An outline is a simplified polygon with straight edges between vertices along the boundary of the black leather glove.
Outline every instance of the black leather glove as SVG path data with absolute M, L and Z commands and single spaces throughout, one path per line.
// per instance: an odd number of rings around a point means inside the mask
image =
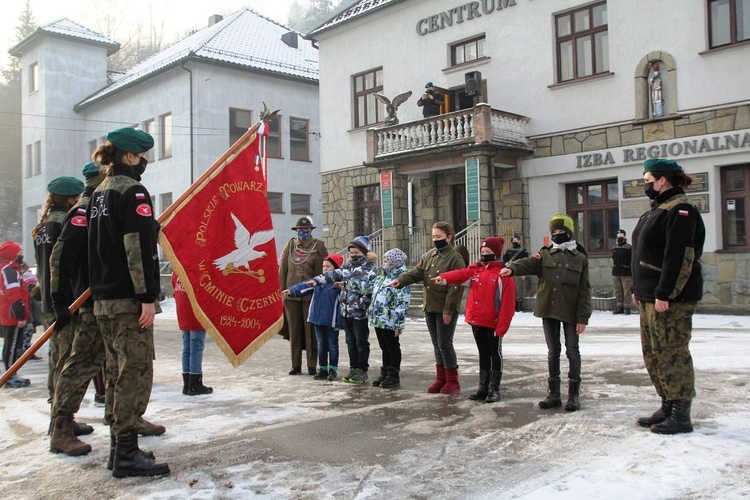
M 56 314 L 55 327 L 55 331 L 58 332 L 60 331 L 70 324 L 71 316 L 68 312 L 68 314 Z

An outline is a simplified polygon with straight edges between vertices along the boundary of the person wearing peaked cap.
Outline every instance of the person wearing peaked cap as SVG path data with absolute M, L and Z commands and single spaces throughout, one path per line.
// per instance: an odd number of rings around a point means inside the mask
M 312 234 L 315 226 L 310 216 L 301 216 L 292 228 L 296 233 L 296 237 L 291 238 L 282 250 L 279 261 L 280 288 L 284 290 L 318 275 L 322 272 L 323 262 L 328 254 L 326 246 L 322 240 L 315 238 Z M 313 294 L 286 296 L 284 300 L 284 309 L 285 323 L 280 334 L 290 341 L 291 375 L 302 374 L 302 351 L 306 352 L 307 373 L 315 376 L 317 363 L 316 355 L 318 351 L 317 340 L 313 325 L 307 321 Z
M 442 273 L 432 280 L 439 284 L 459 284 L 471 279 L 466 311 L 466 322 L 471 325 L 479 356 L 479 389 L 468 399 L 490 403 L 498 402 L 500 395 L 500 384 L 503 370 L 502 339 L 508 330 L 515 311 L 515 285 L 513 277 L 500 277 L 500 273 L 504 266 L 501 257 L 505 240 L 501 237 L 486 237 L 480 245 L 480 261 L 466 268 Z
M 372 282 L 372 298 L 367 313 L 369 324 L 375 328 L 377 339 L 382 352 L 382 364 L 379 377 L 372 382 L 373 386 L 384 388 L 394 388 L 400 386 L 400 376 L 402 355 L 399 338 L 404 329 L 411 294 L 409 286 L 398 289 L 389 286 L 390 282 L 406 271 L 406 264 L 407 254 L 398 248 L 393 248 L 384 253 L 382 272 L 375 277 Z
M 519 234 L 513 234 L 511 241 L 511 247 L 503 254 L 503 261 L 506 266 L 512 262 L 528 257 L 530 253 L 524 247 L 522 241 L 522 236 Z M 530 296 L 531 289 L 533 285 L 533 278 L 530 276 L 521 276 L 515 280 L 516 288 L 516 303 L 515 312 L 521 312 L 523 309 L 523 301 L 524 297 Z
M 611 251 L 613 264 L 612 269 L 613 282 L 615 293 L 616 303 L 616 307 L 612 314 L 630 314 L 630 307 L 631 301 L 630 294 L 632 287 L 631 269 L 632 251 L 631 245 L 627 243 L 626 233 L 624 229 L 618 229 L 616 236 L 616 243 Z
M 282 296 L 295 298 L 312 295 L 309 312 L 308 321 L 314 328 L 316 337 L 319 368 L 314 376 L 314 380 L 337 380 L 339 356 L 339 329 L 343 326 L 340 314 L 338 300 L 341 290 L 337 283 L 326 283 L 320 286 L 313 287 L 305 282 L 300 282 L 282 291 Z M 323 273 L 330 272 L 341 268 L 343 264 L 343 256 L 339 254 L 331 254 L 324 258 L 322 266 Z
M 434 222 L 432 229 L 432 237 L 434 249 L 426 254 L 416 266 L 390 282 L 390 286 L 399 288 L 420 282 L 424 284 L 424 296 L 423 309 L 428 330 L 430 334 L 435 359 L 436 379 L 427 389 L 428 393 L 458 394 L 461 389 L 458 377 L 458 361 L 453 342 L 463 287 L 459 285 L 448 286 L 437 284 L 433 280 L 439 273 L 467 267 L 464 259 L 454 248 L 455 229 L 446 221 Z
M 541 319 L 548 350 L 548 396 L 537 404 L 540 408 L 547 409 L 562 406 L 561 393 L 560 364 L 561 346 L 560 337 L 562 328 L 569 365 L 568 378 L 568 398 L 565 411 L 576 411 L 580 409 L 579 397 L 581 378 L 581 360 L 578 337 L 584 332 L 591 313 L 591 290 L 588 259 L 583 248 L 572 239 L 575 232 L 573 220 L 565 214 L 556 214 L 551 218 L 549 226 L 553 244 L 542 248 L 533 256 L 510 263 L 501 272 L 501 276 L 512 276 L 535 275 L 539 277 L 539 287 L 536 298 L 535 315 Z
M 35 260 L 37 264 L 37 277 L 41 293 L 42 311 L 45 331 L 56 321 L 50 293 L 50 257 L 54 246 L 62 231 L 62 225 L 67 212 L 78 202 L 80 196 L 84 189 L 84 185 L 81 180 L 70 176 L 61 176 L 51 180 L 46 187 L 48 192 L 39 222 L 32 232 L 34 244 Z M 49 366 L 47 384 L 50 404 L 54 400 L 55 388 L 62 368 L 71 351 L 72 334 L 71 329 L 62 328 L 64 325 L 55 329 L 59 332 L 51 337 L 49 345 Z M 92 427 L 88 426 L 86 430 L 94 431 Z
M 632 258 L 633 298 L 640 311 L 642 352 L 646 368 L 662 404 L 652 415 L 637 419 L 638 424 L 660 434 L 692 433 L 691 411 L 692 401 L 696 395 L 693 363 L 689 345 L 691 337 L 691 321 L 703 292 L 701 261 L 706 233 L 701 214 L 686 196 L 684 189 L 692 183 L 692 178 L 673 160 L 660 158 L 647 160 L 644 164 L 644 192 L 652 201 L 652 208 L 641 216 L 632 233 Z
M 435 89 L 433 82 L 430 81 L 425 84 L 425 91 L 417 102 L 418 106 L 423 108 L 423 117 L 426 118 L 439 115 L 440 113 L 440 107 L 444 102 L 443 94 Z
M 341 268 L 326 272 L 307 281 L 306 285 L 315 286 L 339 282 L 343 283 L 343 289 L 339 298 L 340 310 L 343 321 L 349 358 L 350 372 L 347 376 L 341 378 L 343 382 L 361 384 L 365 383 L 368 379 L 369 357 L 370 352 L 369 341 L 369 330 L 367 322 L 367 309 L 371 299 L 371 281 L 376 275 L 374 261 L 378 258 L 374 254 L 363 251 L 362 246 L 369 248 L 369 239 L 358 236 L 348 247 L 350 258 Z
M 138 435 L 145 433 L 156 434 L 166 432 L 163 426 L 146 427 L 142 415 L 146 412 L 153 383 L 153 325 L 161 289 L 157 242 L 157 228 L 150 193 L 140 181 L 148 162 L 143 154 L 153 146 L 153 138 L 147 133 L 125 127 L 106 134 L 108 142 L 98 146 L 91 159 L 99 164 L 106 177 L 92 194 L 86 208 L 86 222 L 88 227 L 89 283 L 94 304 L 94 311 L 107 351 L 107 387 L 114 387 L 112 397 L 107 397 L 106 419 L 110 423 L 112 476 L 116 477 L 164 475 L 170 472 L 167 463 L 157 463 L 153 457 L 142 453 L 138 446 Z

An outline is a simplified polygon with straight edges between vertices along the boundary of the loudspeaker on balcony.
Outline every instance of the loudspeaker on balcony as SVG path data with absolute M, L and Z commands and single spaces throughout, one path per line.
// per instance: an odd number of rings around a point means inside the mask
M 481 72 L 477 71 L 465 73 L 465 88 L 466 94 L 470 96 L 477 95 L 482 93 L 481 89 L 481 85 L 482 79 Z

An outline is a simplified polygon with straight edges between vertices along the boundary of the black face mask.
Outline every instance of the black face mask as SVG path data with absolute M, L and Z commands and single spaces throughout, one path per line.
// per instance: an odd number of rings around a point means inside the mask
M 552 241 L 556 244 L 561 244 L 570 241 L 571 239 L 570 235 L 567 233 L 559 233 L 551 236 Z
M 518 242 L 512 242 L 513 249 L 514 248 L 520 248 L 520 243 Z
M 616 239 L 617 243 L 617 244 L 622 245 L 625 243 L 625 238 L 619 237 Z
M 658 196 L 659 192 L 654 189 L 654 182 L 645 182 L 644 185 L 644 191 L 647 197 L 651 198 L 649 199 L 654 199 Z
M 496 256 L 493 254 L 481 254 L 481 260 L 484 262 L 492 262 L 496 260 Z
M 358 266 L 364 263 L 365 261 L 365 257 L 367 256 L 362 255 L 358 255 L 356 256 L 351 256 L 350 258 L 351 262 L 353 265 Z
M 141 156 L 138 164 L 133 166 L 134 171 L 137 176 L 141 177 L 145 171 L 146 167 L 147 167 L 148 161 L 146 158 L 142 157 Z
M 24 255 L 22 254 L 20 254 L 16 257 L 15 262 L 20 265 L 22 264 L 24 260 Z
M 447 246 L 449 244 L 448 243 L 447 239 L 441 239 L 439 240 L 434 240 L 433 243 L 436 249 L 441 249 Z

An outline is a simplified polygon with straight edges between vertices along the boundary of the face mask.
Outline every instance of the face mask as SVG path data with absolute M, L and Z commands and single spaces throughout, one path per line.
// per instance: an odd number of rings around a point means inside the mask
M 484 262 L 492 262 L 496 260 L 496 258 L 494 254 L 481 254 L 481 260 Z
M 441 249 L 447 246 L 449 244 L 448 243 L 447 239 L 441 239 L 439 240 L 434 240 L 433 243 L 436 249 Z
M 311 230 L 298 230 L 297 233 L 298 238 L 303 241 L 307 240 L 311 235 Z
M 625 243 L 625 238 L 619 237 L 616 239 L 617 243 L 617 244 L 621 245 Z
M 654 182 L 645 182 L 644 185 L 644 191 L 647 196 L 651 199 L 654 199 L 658 196 L 659 192 L 654 189 Z
M 365 260 L 365 256 L 363 255 L 358 255 L 356 256 L 351 256 L 350 259 L 352 264 L 357 265 L 361 265 Z
M 18 265 L 22 264 L 24 259 L 24 255 L 23 254 L 19 254 L 16 258 L 15 261 Z
M 552 241 L 558 245 L 567 242 L 571 240 L 570 235 L 567 234 L 569 233 L 559 233 L 551 236 Z
M 142 176 L 145 171 L 148 161 L 146 158 L 142 157 L 141 156 L 138 164 L 133 166 L 134 171 L 139 177 Z
M 392 269 L 392 265 L 390 264 L 383 264 L 382 268 L 386 271 Z
M 520 243 L 518 242 L 513 242 L 512 244 L 513 248 L 520 248 Z

